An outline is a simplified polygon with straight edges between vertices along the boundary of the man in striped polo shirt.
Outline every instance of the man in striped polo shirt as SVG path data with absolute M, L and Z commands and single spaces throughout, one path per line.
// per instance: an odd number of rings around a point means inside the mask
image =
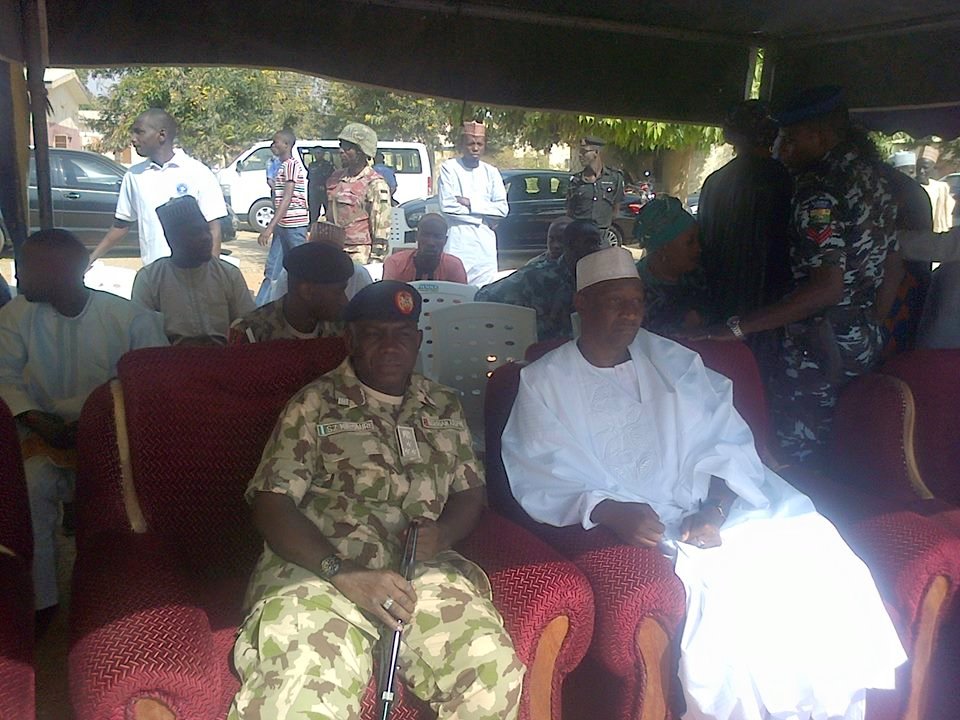
M 306 241 L 309 219 L 307 195 L 307 170 L 294 152 L 295 136 L 291 130 L 285 129 L 274 134 L 271 150 L 281 164 L 275 176 L 272 191 L 274 206 L 274 215 L 268 226 L 262 231 L 258 239 L 259 244 L 265 247 L 272 242 L 265 266 L 264 278 L 256 298 L 256 305 L 260 306 L 271 300 L 273 286 L 279 279 L 283 266 L 283 261 L 288 251 Z

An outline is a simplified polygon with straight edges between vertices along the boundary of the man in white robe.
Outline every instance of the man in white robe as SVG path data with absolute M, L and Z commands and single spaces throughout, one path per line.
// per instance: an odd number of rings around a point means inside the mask
M 0 310 L 0 397 L 8 406 L 20 429 L 34 535 L 33 576 L 36 609 L 55 608 L 58 602 L 55 540 L 60 502 L 71 500 L 74 485 L 73 456 L 77 424 L 83 404 L 93 389 L 115 376 L 117 362 L 124 353 L 135 348 L 166 345 L 161 316 L 113 294 L 85 288 L 83 277 L 90 258 L 85 248 L 73 235 L 61 229 L 37 232 L 25 242 L 16 268 L 20 294 Z M 52 617 L 51 611 L 40 615 L 41 620 Z
M 441 210 L 449 225 L 446 251 L 460 259 L 465 267 L 468 284 L 481 286 L 493 281 L 498 271 L 497 242 L 494 229 L 497 219 L 506 217 L 508 210 L 505 187 L 498 169 L 480 160 L 485 148 L 485 128 L 483 124 L 471 121 L 464 124 L 459 144 L 461 157 L 448 160 L 441 165 L 438 183 L 438 192 Z
M 575 305 L 582 322 L 582 337 L 555 350 L 522 370 L 518 396 L 503 434 L 502 455 L 515 497 L 535 520 L 558 526 L 580 524 L 587 529 L 603 524 L 628 544 L 660 548 L 676 557 L 675 571 L 686 588 L 687 616 L 681 640 L 680 675 L 688 708 L 684 718 L 728 720 L 863 718 L 866 688 L 893 688 L 895 670 L 906 658 L 870 573 L 808 499 L 760 463 L 749 428 L 733 407 L 731 381 L 705 368 L 697 353 L 642 329 L 643 288 L 629 252 L 618 247 L 591 254 L 579 262 Z
M 171 249 L 171 256 L 157 260 L 138 271 L 133 284 L 131 299 L 140 305 L 163 314 L 165 331 L 172 344 L 226 345 L 231 324 L 254 310 L 256 306 L 240 270 L 226 261 L 212 255 L 212 237 L 196 200 L 189 195 L 171 200 L 156 209 Z

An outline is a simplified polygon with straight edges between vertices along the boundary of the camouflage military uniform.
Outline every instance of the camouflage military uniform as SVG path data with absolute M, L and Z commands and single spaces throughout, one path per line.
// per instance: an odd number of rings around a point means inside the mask
M 337 170 L 326 180 L 327 206 L 327 220 L 343 228 L 346 235 L 344 250 L 353 256 L 354 260 L 366 265 L 370 259 L 372 244 L 378 241 L 386 242 L 389 236 L 391 221 L 390 191 L 384 179 L 370 167 L 366 167 L 356 176 L 347 176 L 345 170 Z
M 263 342 L 271 340 L 338 336 L 342 334 L 343 327 L 342 323 L 327 321 L 320 322 L 314 332 L 310 334 L 299 333 L 287 321 L 283 312 L 283 299 L 281 298 L 260 307 L 233 322 L 230 328 L 228 339 L 228 344 Z
M 794 281 L 805 281 L 813 268 L 837 265 L 843 272 L 843 295 L 838 304 L 812 318 L 787 326 L 781 350 L 781 367 L 771 386 L 778 438 L 788 457 L 804 462 L 828 440 L 837 393 L 850 380 L 871 370 L 878 363 L 882 337 L 875 313 L 876 294 L 883 278 L 883 265 L 889 251 L 896 250 L 896 208 L 888 185 L 871 163 L 860 157 L 852 145 L 842 144 L 831 150 L 823 160 L 797 178 L 792 210 L 791 262 Z M 824 342 L 817 329 L 823 317 L 829 320 L 836 343 Z
M 266 447 L 260 465 L 246 492 L 250 501 L 259 490 L 289 495 L 342 556 L 370 569 L 398 569 L 403 534 L 412 517 L 438 519 L 449 495 L 484 485 L 458 400 L 452 391 L 416 375 L 400 405 L 361 385 L 348 362 L 304 388 L 289 402 Z M 373 649 L 381 628 L 326 581 L 301 567 L 283 560 L 266 545 L 248 588 L 247 603 L 251 608 L 234 645 L 234 662 L 242 684 L 229 714 L 230 719 L 314 718 L 332 720 L 359 717 L 360 701 L 373 672 Z M 441 717 L 474 720 L 516 717 L 524 669 L 491 601 L 488 579 L 479 568 L 453 551 L 417 564 L 413 584 L 418 600 L 413 620 L 405 627 L 399 674 L 416 695 L 429 702 Z M 397 440 L 397 427 L 413 427 L 420 458 L 403 460 Z
M 523 266 L 505 278 L 480 288 L 475 297 L 477 302 L 493 302 L 516 305 L 532 308 L 536 311 L 538 340 L 542 341 L 557 338 L 571 338 L 573 333 L 570 315 L 574 312 L 573 299 L 576 289 L 576 280 L 566 261 L 562 258 L 557 262 L 547 261 Z
M 604 166 L 599 175 L 592 181 L 585 180 L 582 171 L 571 176 L 566 198 L 567 214 L 575 220 L 590 220 L 602 229 L 609 228 L 614 218 L 614 207 L 624 199 L 624 181 L 622 173 L 618 170 Z

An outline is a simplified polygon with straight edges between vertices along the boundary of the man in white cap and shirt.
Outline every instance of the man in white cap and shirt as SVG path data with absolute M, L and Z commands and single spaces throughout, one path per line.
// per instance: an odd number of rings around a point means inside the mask
M 672 341 L 643 330 L 644 289 L 629 251 L 612 247 L 586 256 L 578 263 L 575 305 L 582 321 L 582 335 L 521 370 L 518 396 L 503 434 L 502 455 L 515 497 L 535 520 L 558 526 L 605 526 L 627 544 L 659 548 L 675 559 L 675 571 L 686 589 L 687 615 L 681 640 L 680 674 L 689 718 L 756 720 L 763 718 L 863 718 L 866 688 L 894 688 L 894 670 L 907 659 L 869 572 L 810 501 L 760 462 L 749 428 L 733 407 L 731 381 L 705 368 L 698 354 Z
M 480 160 L 485 148 L 485 128 L 483 124 L 472 121 L 464 123 L 458 146 L 462 156 L 445 161 L 441 167 L 438 182 L 438 193 L 442 212 L 449 223 L 447 252 L 459 258 L 465 267 L 468 283 L 478 287 L 494 281 L 498 270 L 497 253 L 497 241 L 494 229 L 499 218 L 505 217 L 508 212 L 505 187 L 498 169 Z

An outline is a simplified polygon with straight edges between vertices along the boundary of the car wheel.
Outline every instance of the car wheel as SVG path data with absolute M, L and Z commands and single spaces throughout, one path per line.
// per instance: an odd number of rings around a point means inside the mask
M 622 246 L 623 242 L 622 234 L 619 228 L 615 225 L 612 225 L 604 231 L 603 244 L 604 247 L 609 244 L 611 246 Z
M 254 203 L 248 214 L 248 220 L 250 225 L 257 231 L 262 231 L 267 227 L 273 218 L 274 212 L 273 202 L 269 200 L 263 199 Z

